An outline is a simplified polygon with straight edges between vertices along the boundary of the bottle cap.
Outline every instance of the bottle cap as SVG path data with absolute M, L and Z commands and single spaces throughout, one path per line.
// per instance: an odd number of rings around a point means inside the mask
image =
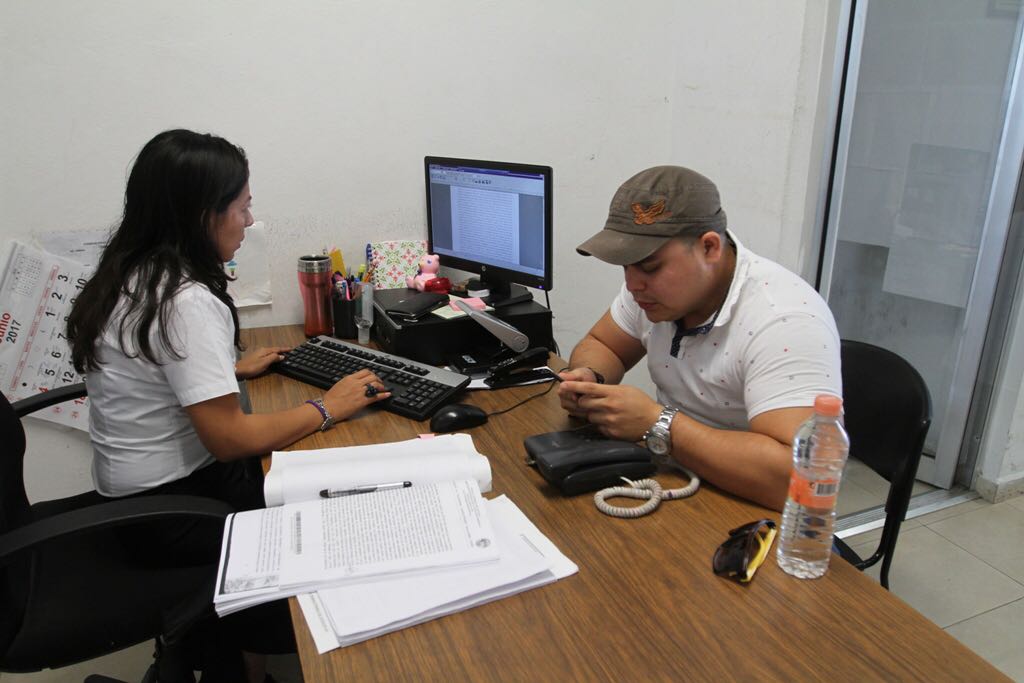
M 822 394 L 816 397 L 814 403 L 814 409 L 816 413 L 826 416 L 835 417 L 839 416 L 842 411 L 842 399 L 834 395 Z

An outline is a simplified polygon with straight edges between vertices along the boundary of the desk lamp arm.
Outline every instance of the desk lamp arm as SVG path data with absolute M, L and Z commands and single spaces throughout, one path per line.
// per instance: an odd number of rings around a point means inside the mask
M 458 308 L 466 313 L 475 321 L 486 329 L 503 343 L 517 353 L 521 353 L 529 347 L 529 338 L 514 326 L 483 311 L 476 310 L 460 299 L 455 299 L 455 304 Z

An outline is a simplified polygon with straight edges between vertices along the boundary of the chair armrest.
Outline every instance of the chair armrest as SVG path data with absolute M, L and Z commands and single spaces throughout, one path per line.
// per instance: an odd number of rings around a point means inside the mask
M 874 565 L 881 559 L 884 554 L 881 546 L 875 551 L 873 555 L 865 559 L 850 548 L 850 546 L 841 539 L 835 536 L 834 541 L 835 548 L 840 556 L 859 570 L 863 570 Z
M 190 518 L 223 519 L 235 510 L 227 503 L 211 498 L 183 495 L 161 495 L 117 500 L 53 515 L 14 529 L 0 537 L 0 566 L 10 562 L 16 554 L 30 549 L 36 546 L 65 536 L 143 522 L 177 517 Z
M 861 557 L 847 544 L 837 536 L 834 539 L 834 546 L 840 556 L 845 560 L 856 567 L 863 561 Z
M 66 401 L 84 397 L 88 394 L 84 383 L 76 383 L 44 392 L 27 398 L 16 401 L 11 404 L 16 416 L 20 418 L 31 413 Z

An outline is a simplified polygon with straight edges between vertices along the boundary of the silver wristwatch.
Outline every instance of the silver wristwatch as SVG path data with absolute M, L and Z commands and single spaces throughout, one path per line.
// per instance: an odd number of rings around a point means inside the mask
M 644 436 L 644 441 L 647 448 L 655 455 L 662 456 L 669 454 L 672 447 L 670 428 L 673 419 L 678 410 L 674 408 L 664 407 L 657 420 L 649 429 Z

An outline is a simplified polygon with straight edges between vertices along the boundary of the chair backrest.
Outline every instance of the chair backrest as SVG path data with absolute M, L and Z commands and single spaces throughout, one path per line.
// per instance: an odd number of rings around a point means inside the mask
M 24 430 L 20 419 L 6 397 L 0 394 L 0 445 L 0 536 L 10 530 L 24 525 L 29 519 L 31 514 L 24 486 L 23 465 L 26 442 Z M 0 565 L 0 643 L 0 652 L 5 650 L 20 623 L 25 604 L 25 595 L 18 595 L 12 584 L 11 576 L 22 576 L 25 570 L 23 566 Z
M 24 488 L 23 463 L 26 444 L 25 434 L 20 419 L 5 396 L 0 394 L 0 469 L 0 533 L 26 523 L 30 516 L 28 499 Z
M 932 413 L 930 394 L 923 379 L 913 366 L 900 356 L 886 349 L 862 342 L 841 340 L 841 353 L 845 425 L 851 441 L 850 453 L 892 484 L 886 506 L 887 513 L 897 512 L 901 521 L 905 514 Z

